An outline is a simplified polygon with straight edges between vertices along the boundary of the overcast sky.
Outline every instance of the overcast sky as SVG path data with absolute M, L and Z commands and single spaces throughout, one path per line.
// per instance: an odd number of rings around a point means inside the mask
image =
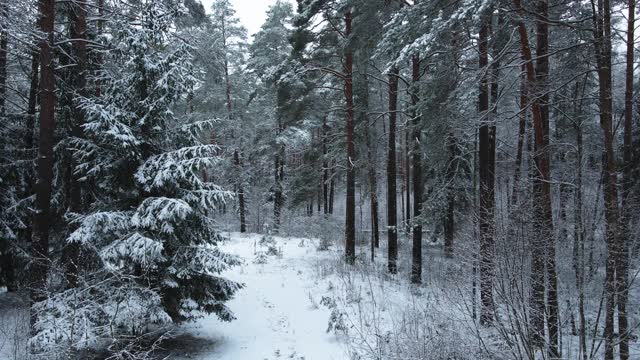
M 276 0 L 231 0 L 232 3 L 236 11 L 236 14 L 248 31 L 250 41 L 252 40 L 251 35 L 255 34 L 259 30 L 265 19 L 267 9 L 268 11 L 269 6 L 276 2 Z M 214 0 L 201 0 L 207 12 L 210 13 L 212 4 Z M 288 0 L 293 3 L 295 1 Z

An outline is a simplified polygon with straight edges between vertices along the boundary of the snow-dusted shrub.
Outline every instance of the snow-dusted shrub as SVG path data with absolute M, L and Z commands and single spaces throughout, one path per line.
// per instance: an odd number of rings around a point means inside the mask
M 220 273 L 241 262 L 238 257 L 223 253 L 217 245 L 222 239 L 213 220 L 216 210 L 231 194 L 218 186 L 201 178 L 202 171 L 215 169 L 220 161 L 218 146 L 201 144 L 202 132 L 212 123 L 177 117 L 171 109 L 194 86 L 189 45 L 173 35 L 171 24 L 181 9 L 162 2 L 150 2 L 140 8 L 136 24 L 131 24 L 124 13 L 114 17 L 111 31 L 113 48 L 110 54 L 118 66 L 105 72 L 103 97 L 79 100 L 86 113 L 85 138 L 71 140 L 77 164 L 75 171 L 83 182 L 91 185 L 93 201 L 84 213 L 71 215 L 72 230 L 65 241 L 81 248 L 80 270 L 82 275 L 76 288 L 55 288 L 47 299 L 33 307 L 38 316 L 35 336 L 30 340 L 34 349 L 44 353 L 69 348 L 99 347 L 105 339 L 122 341 L 118 349 L 127 349 L 127 338 L 135 339 L 157 328 L 195 319 L 211 312 L 227 322 L 235 318 L 225 304 L 242 285 L 221 277 Z

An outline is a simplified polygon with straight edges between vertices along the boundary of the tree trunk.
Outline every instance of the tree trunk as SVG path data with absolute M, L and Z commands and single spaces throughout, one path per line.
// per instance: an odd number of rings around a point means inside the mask
M 481 300 L 480 323 L 486 325 L 492 324 L 494 317 L 493 289 L 494 265 L 493 259 L 494 247 L 494 206 L 493 170 L 492 157 L 490 153 L 492 149 L 490 126 L 488 119 L 489 115 L 489 89 L 488 78 L 485 73 L 481 80 L 479 92 L 479 113 L 481 120 L 479 131 L 479 169 L 480 191 L 479 223 L 480 235 L 480 296 Z M 488 55 L 489 17 L 486 17 L 481 26 L 479 36 L 479 68 L 486 73 L 488 65 Z
M 449 154 L 447 165 L 446 177 L 447 179 L 447 206 L 444 219 L 444 253 L 447 258 L 452 258 L 453 256 L 454 237 L 455 227 L 455 188 L 454 184 L 455 170 L 455 155 L 456 141 L 453 132 L 450 132 L 447 137 L 447 147 Z
M 421 151 L 421 114 L 418 109 L 419 97 L 420 65 L 420 60 L 418 55 L 412 56 L 412 87 L 411 98 L 413 110 L 412 131 L 413 135 L 413 149 L 412 153 L 413 171 L 414 215 L 412 225 L 412 261 L 411 282 L 417 284 L 421 283 L 422 279 L 422 227 L 420 218 L 422 209 L 423 193 L 423 185 L 422 162 Z
M 323 163 L 323 169 L 322 173 L 323 179 L 323 202 L 324 214 L 327 215 L 329 214 L 329 168 L 328 157 L 327 138 L 328 130 L 327 119 L 326 115 L 323 119 L 322 131 L 323 131 L 322 141 Z
M 576 276 L 576 288 L 578 289 L 579 345 L 583 360 L 587 360 L 588 357 L 586 343 L 586 322 L 584 305 L 585 295 L 585 290 L 584 286 L 585 280 L 585 263 L 584 226 L 582 214 L 583 203 L 582 186 L 582 175 L 583 169 L 582 165 L 583 157 L 583 148 L 582 121 L 574 123 L 576 134 L 576 145 L 577 149 L 576 160 L 576 179 L 574 197 L 574 247 L 573 252 L 574 262 L 574 268 Z M 576 80 L 576 89 L 574 99 L 576 102 L 580 94 L 580 85 Z M 577 111 L 574 111 L 574 117 L 581 117 L 581 106 L 577 106 Z M 587 78 L 585 75 L 585 86 Z
M 627 315 L 627 309 L 629 289 L 629 262 L 630 234 L 630 222 L 633 221 L 632 207 L 635 200 L 630 198 L 632 194 L 633 148 L 632 138 L 633 132 L 633 107 L 634 43 L 635 13 L 635 0 L 629 0 L 627 39 L 625 93 L 625 108 L 623 154 L 624 166 L 623 170 L 622 207 L 620 255 L 618 266 L 616 272 L 618 279 L 618 321 L 620 341 L 620 360 L 629 360 L 629 327 Z
M 333 162 L 331 162 L 331 178 L 330 182 L 329 201 L 329 214 L 333 214 L 334 210 L 335 186 L 335 168 Z
M 240 221 L 240 232 L 242 233 L 246 232 L 246 225 L 245 200 L 242 179 L 242 164 L 240 160 L 240 150 L 236 147 L 233 154 L 234 161 L 238 174 L 235 185 L 238 198 L 239 213 Z M 231 88 L 232 88 L 229 74 L 228 53 L 227 38 L 226 34 L 225 19 L 222 19 L 222 36 L 224 52 L 224 75 L 225 85 L 226 105 L 229 119 L 233 121 L 233 103 L 231 93 Z
M 536 74 L 538 97 L 540 107 L 542 126 L 544 131 L 542 147 L 536 146 L 536 153 L 542 152 L 541 156 L 545 157 L 550 160 L 549 151 L 549 97 L 548 92 L 550 87 L 548 83 L 549 73 L 549 41 L 548 18 L 548 0 L 537 0 L 537 19 Z M 560 357 L 558 345 L 558 314 L 557 281 L 555 261 L 555 240 L 553 231 L 547 231 L 542 238 L 546 251 L 545 263 L 548 288 L 547 289 L 547 324 L 549 339 L 548 349 L 550 358 L 554 359 Z M 553 228 L 551 202 L 549 197 L 549 206 L 543 202 L 536 202 L 537 206 L 544 203 L 544 207 L 536 206 L 538 223 L 546 230 Z M 533 191 L 546 192 L 539 183 Z M 550 166 L 544 170 L 551 171 Z M 550 184 L 544 185 L 550 188 Z M 550 174 L 546 175 L 550 178 Z
M 406 191 L 405 210 L 405 229 L 408 235 L 411 221 L 411 186 L 410 182 L 411 178 L 411 164 L 410 160 L 411 142 L 409 131 L 409 125 L 408 121 L 405 130 L 405 156 L 404 160 L 405 166 L 405 183 L 404 187 Z
M 620 235 L 618 231 L 618 199 L 616 179 L 616 168 L 614 146 L 612 103 L 612 85 L 611 54 L 612 50 L 611 39 L 611 6 L 609 0 L 598 1 L 597 14 L 594 15 L 596 59 L 599 84 L 600 122 L 604 138 L 604 156 L 603 163 L 604 185 L 605 221 L 607 248 L 605 283 L 605 296 L 606 300 L 604 336 L 605 340 L 605 359 L 613 360 L 615 344 L 614 321 L 616 302 L 617 279 L 616 272 L 620 258 Z
M 99 19 L 97 22 L 97 29 L 98 35 L 102 35 L 104 28 L 104 0 L 97 0 L 98 14 Z M 102 53 L 98 50 L 96 57 L 97 68 L 98 72 L 102 70 L 103 62 Z M 96 81 L 96 87 L 95 91 L 96 97 L 100 97 L 102 92 L 102 87 L 100 77 L 98 74 Z
M 274 203 L 274 232 L 278 233 L 280 229 L 282 208 L 284 204 L 283 184 L 284 178 L 284 163 L 285 151 L 283 146 L 279 146 L 275 156 L 275 171 L 274 178 L 275 182 Z M 277 126 L 280 128 L 280 125 Z
M 238 178 L 238 186 L 237 190 L 239 205 L 240 227 L 240 232 L 245 234 L 246 230 L 246 219 L 245 200 L 243 186 L 241 181 L 242 177 L 241 174 Z M 234 156 L 234 163 L 239 172 L 242 172 L 242 163 L 241 163 L 239 151 L 235 148 L 233 158 Z
M 553 238 L 553 229 L 551 205 L 550 179 L 550 170 L 548 150 L 545 144 L 545 126 L 539 96 L 533 96 L 531 106 L 532 112 L 535 148 L 534 153 L 534 160 L 536 172 L 534 179 L 534 216 L 539 225 L 535 228 L 539 233 L 534 233 L 531 246 L 532 256 L 531 304 L 530 309 L 530 330 L 531 342 L 535 345 L 539 346 L 543 345 L 544 334 L 545 294 L 545 249 Z M 536 82 L 536 73 L 532 61 L 532 56 L 526 27 L 522 20 L 518 20 L 517 25 L 520 38 L 520 48 L 526 68 L 527 84 L 527 89 L 532 89 Z M 521 0 L 513 0 L 514 5 L 520 16 L 525 14 L 521 4 Z
M 397 241 L 397 229 L 396 176 L 397 172 L 396 163 L 396 124 L 397 112 L 398 90 L 398 79 L 399 73 L 398 69 L 394 67 L 389 74 L 389 121 L 387 171 L 387 216 L 388 222 L 387 226 L 388 240 L 388 271 L 393 274 L 397 273 L 397 258 L 398 254 Z
M 70 12 L 73 21 L 72 24 L 71 35 L 74 40 L 72 46 L 73 54 L 76 64 L 73 75 L 74 85 L 75 89 L 79 96 L 86 97 L 87 47 L 86 37 L 87 33 L 87 11 L 85 2 L 79 2 L 74 4 Z M 68 284 L 72 288 L 77 286 L 78 268 L 80 257 L 80 244 L 72 243 L 67 245 L 65 257 L 65 273 Z M 76 164 L 70 153 L 70 183 L 69 210 L 73 213 L 80 213 L 82 210 L 82 184 L 74 173 Z M 74 98 L 74 122 L 72 128 L 72 135 L 76 138 L 84 138 L 84 132 L 82 127 L 85 122 L 85 115 L 82 107 L 76 106 L 76 102 Z
M 4 279 L 4 285 L 6 285 L 8 291 L 16 291 L 14 265 L 10 241 L 4 237 L 0 237 L 0 274 Z M 1 117 L 3 122 L 6 115 L 6 94 L 7 64 L 8 36 L 6 29 L 0 31 L 0 119 Z M 0 18 L 4 21 L 8 18 L 6 0 L 0 1 Z
M 35 187 L 35 203 L 36 213 L 34 219 L 34 229 L 32 247 L 31 284 L 30 299 L 32 305 L 46 298 L 45 288 L 49 266 L 49 246 L 50 214 L 54 160 L 53 156 L 55 121 L 54 117 L 55 107 L 55 84 L 53 54 L 52 49 L 55 13 L 54 0 L 39 0 L 39 13 L 38 28 L 45 36 L 39 42 L 40 53 L 41 77 L 39 86 L 41 109 L 40 113 L 39 140 L 37 170 L 38 180 Z M 31 317 L 31 332 L 34 336 L 35 328 L 36 314 L 32 312 Z
M 354 166 L 355 158 L 354 127 L 353 81 L 353 54 L 348 44 L 345 50 L 344 72 L 345 80 L 344 92 L 346 103 L 346 132 L 347 152 L 346 201 L 345 240 L 345 255 L 347 263 L 354 264 L 355 260 L 355 170 Z M 352 16 L 351 11 L 347 11 L 345 15 L 345 38 L 349 39 L 351 35 L 352 21 Z
M 526 73 L 525 65 L 522 65 L 522 77 L 520 89 L 519 120 L 519 126 L 517 146 L 517 152 L 514 173 L 513 187 L 511 199 L 511 205 L 516 206 L 518 202 L 519 183 L 522 170 L 523 153 L 525 136 L 526 129 L 528 100 L 527 95 L 526 76 L 525 71 Z
M 375 249 L 379 247 L 379 226 L 377 184 L 377 178 L 376 178 L 374 149 L 371 140 L 371 126 L 368 115 L 369 107 L 369 87 L 368 78 L 365 74 L 364 79 L 364 84 L 361 95 L 363 104 L 363 119 L 362 123 L 365 127 L 364 132 L 367 151 L 367 167 L 369 187 L 371 226 L 371 258 L 373 262 L 375 255 Z
M 0 30 L 0 116 L 6 116 L 6 92 L 7 71 L 8 41 L 8 37 L 7 28 Z M 4 20 L 8 18 L 7 10 L 8 11 L 6 0 L 2 0 L 0 3 L 0 18 Z

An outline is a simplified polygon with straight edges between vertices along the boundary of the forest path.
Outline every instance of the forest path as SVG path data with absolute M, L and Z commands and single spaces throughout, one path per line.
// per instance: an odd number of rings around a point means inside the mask
M 282 359 L 305 360 L 339 360 L 348 358 L 343 346 L 333 333 L 325 333 L 330 313 L 325 307 L 317 305 L 326 289 L 321 288 L 313 272 L 312 261 L 331 254 L 316 251 L 316 246 L 307 239 L 276 237 L 277 246 L 282 252 L 282 257 L 268 256 L 266 264 L 254 264 L 256 245 L 260 239 L 260 235 L 251 234 L 247 235 L 231 233 L 231 240 L 222 246 L 225 251 L 241 256 L 245 263 L 223 275 L 246 285 L 228 305 L 238 319 L 229 323 L 220 322 L 215 316 L 210 316 L 186 328 L 191 344 L 183 348 L 177 358 L 229 360 L 271 360 Z

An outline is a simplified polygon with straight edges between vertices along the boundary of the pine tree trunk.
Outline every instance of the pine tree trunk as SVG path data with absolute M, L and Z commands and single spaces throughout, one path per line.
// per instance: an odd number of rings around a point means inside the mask
M 333 163 L 332 161 L 331 172 L 330 188 L 329 197 L 329 214 L 333 214 L 334 210 L 335 186 L 335 168 Z
M 519 120 L 519 125 L 517 147 L 517 152 L 515 164 L 513 186 L 511 201 L 511 206 L 516 206 L 518 202 L 519 185 L 522 169 L 523 154 L 527 117 L 527 110 L 528 104 L 526 80 L 526 70 L 524 65 L 522 65 L 522 77 L 520 89 Z
M 104 0 L 97 0 L 98 14 L 99 19 L 97 22 L 97 29 L 98 35 L 102 35 L 104 30 L 104 11 L 105 9 Z M 100 76 L 98 76 L 95 84 L 96 88 L 95 91 L 96 97 L 100 97 L 102 93 L 102 86 Z M 99 50 L 96 55 L 96 60 L 97 68 L 98 72 L 102 70 L 103 64 L 103 60 L 102 55 Z
M 29 95 L 26 122 L 25 127 L 26 129 L 24 141 L 26 150 L 33 150 L 35 147 L 35 124 L 36 110 L 38 98 L 38 87 L 39 83 L 38 79 L 39 75 L 39 68 L 40 64 L 39 59 L 39 53 L 34 50 L 31 67 L 31 74 Z M 31 193 L 32 189 L 31 188 L 27 190 Z
M 397 112 L 398 90 L 398 80 L 399 72 L 397 68 L 393 68 L 389 75 L 389 122 L 387 170 L 387 216 L 388 222 L 387 226 L 388 240 L 388 271 L 393 274 L 397 273 L 397 258 L 398 254 L 397 241 L 397 209 L 396 176 L 397 172 L 396 163 L 396 126 Z
M 5 278 L 3 283 L 1 276 L 0 279 L 0 283 L 6 286 L 8 291 L 12 291 L 16 290 L 15 285 L 15 277 L 13 257 L 11 253 L 11 246 L 9 240 L 2 237 L 0 237 L 0 275 Z M 3 122 L 6 115 L 6 94 L 7 64 L 8 36 L 6 29 L 0 30 L 0 117 Z M 5 22 L 8 16 L 6 0 L 0 1 L 0 18 Z
M 41 72 L 41 77 L 39 86 L 40 94 L 40 109 L 39 142 L 37 168 L 38 180 L 35 187 L 35 203 L 36 213 L 34 219 L 34 229 L 32 245 L 32 263 L 30 271 L 31 284 L 30 299 L 32 305 L 46 298 L 45 288 L 49 266 L 49 248 L 50 214 L 54 160 L 53 156 L 55 121 L 54 117 L 55 107 L 55 84 L 53 54 L 52 49 L 55 13 L 54 0 L 39 0 L 39 11 L 38 28 L 46 36 L 39 40 Z M 31 317 L 31 332 L 33 336 L 35 330 L 36 314 L 32 312 Z
M 362 123 L 366 126 L 364 132 L 367 151 L 367 165 L 369 188 L 371 227 L 371 258 L 373 262 L 375 255 L 375 249 L 379 247 L 379 226 L 377 182 L 375 167 L 375 162 L 374 149 L 371 140 L 371 126 L 369 123 L 368 110 L 369 112 L 369 87 L 368 78 L 365 74 L 364 79 L 363 93 L 361 95 L 363 106 L 363 119 Z
M 242 176 L 239 175 L 237 192 L 239 204 L 240 228 L 241 233 L 246 233 L 246 220 L 245 199 L 243 187 L 241 182 Z M 234 163 L 239 172 L 243 171 L 242 170 L 242 163 L 241 163 L 239 151 L 236 149 L 233 156 L 234 158 Z
M 87 51 L 86 33 L 87 29 L 87 11 L 85 2 L 79 2 L 74 4 L 70 12 L 72 20 L 72 24 L 71 35 L 74 40 L 72 46 L 74 58 L 76 62 L 73 75 L 75 91 L 83 98 L 87 95 L 86 91 Z M 76 243 L 72 243 L 67 245 L 65 257 L 65 273 L 68 284 L 72 288 L 77 286 L 78 268 L 80 257 L 80 245 Z M 82 185 L 78 178 L 74 173 L 74 168 L 76 164 L 73 158 L 70 162 L 70 183 L 69 210 L 74 213 L 80 213 L 82 210 Z M 76 138 L 80 139 L 84 137 L 84 132 L 82 127 L 85 122 L 85 115 L 83 109 L 79 106 L 74 106 L 74 123 L 72 129 L 72 135 Z
M 544 236 L 542 238 L 546 250 L 545 263 L 548 288 L 547 289 L 547 324 L 549 339 L 548 350 L 550 359 L 560 358 L 560 354 L 558 346 L 558 316 L 557 281 L 555 259 L 555 240 L 552 228 L 552 213 L 550 196 L 546 199 L 548 190 L 541 187 L 550 188 L 550 184 L 537 184 L 534 190 L 544 195 L 543 202 L 536 202 L 538 213 L 537 219 L 538 223 L 543 225 Z M 548 18 L 548 0 L 537 0 L 537 19 L 536 74 L 538 97 L 540 105 L 541 119 L 544 132 L 542 146 L 536 146 L 536 153 L 542 152 L 541 156 L 546 157 L 550 162 L 549 147 L 549 97 L 548 92 L 550 87 L 548 83 L 549 73 L 549 41 Z M 546 174 L 545 178 L 550 178 L 550 174 Z M 544 170 L 549 171 L 549 166 Z
M 238 174 L 235 185 L 238 202 L 240 222 L 240 232 L 242 233 L 246 232 L 246 225 L 245 200 L 242 177 L 242 164 L 240 160 L 240 150 L 236 148 L 233 154 L 234 161 Z M 233 120 L 233 103 L 231 93 L 232 88 L 229 73 L 227 37 L 225 23 L 225 19 L 222 19 L 222 36 L 224 52 L 224 75 L 225 85 L 226 105 L 229 119 Z
M 353 54 L 348 44 L 345 53 L 344 69 L 345 83 L 344 91 L 346 104 L 346 130 L 347 156 L 346 203 L 345 238 L 345 255 L 347 263 L 352 264 L 355 262 L 355 173 L 354 162 L 356 161 L 355 156 L 354 125 L 353 83 Z M 345 36 L 348 40 L 351 36 L 352 18 L 351 10 L 345 14 Z
M 585 295 L 585 290 L 584 286 L 585 280 L 585 257 L 584 234 L 584 226 L 582 214 L 583 203 L 582 186 L 582 175 L 583 169 L 582 165 L 583 157 L 583 148 L 582 121 L 574 125 L 576 133 L 576 146 L 577 150 L 576 159 L 576 179 L 574 197 L 574 247 L 573 252 L 574 262 L 574 268 L 576 276 L 576 288 L 578 289 L 579 347 L 583 360 L 587 360 L 588 356 L 586 342 L 586 322 L 584 305 Z M 576 102 L 580 94 L 580 84 L 576 81 L 576 89 L 574 99 Z M 576 106 L 577 111 L 574 111 L 574 116 L 579 117 L 581 114 L 581 106 L 582 102 L 580 100 L 580 106 Z M 586 85 L 586 75 L 584 84 Z
M 328 130 L 327 119 L 326 115 L 323 119 L 322 131 L 323 131 L 322 141 L 323 163 L 323 168 L 322 172 L 323 180 L 323 202 L 324 214 L 327 215 L 329 214 L 329 166 L 328 159 L 327 136 Z
M 8 36 L 7 29 L 0 29 L 0 116 L 2 117 L 6 116 L 6 90 L 7 72 L 8 40 Z M 8 11 L 6 0 L 0 0 L 0 19 L 5 20 L 8 16 L 7 10 Z
M 420 60 L 418 55 L 412 56 L 412 85 L 411 100 L 413 109 L 412 112 L 412 126 L 413 148 L 412 152 L 413 172 L 413 186 L 414 200 L 413 204 L 414 214 L 412 225 L 412 261 L 411 282 L 415 284 L 421 283 L 422 279 L 422 226 L 419 219 L 422 211 L 423 191 L 422 156 L 421 141 L 421 115 L 418 109 L 419 98 L 420 64 Z
M 627 308 L 629 292 L 629 262 L 630 234 L 630 222 L 633 221 L 632 207 L 635 199 L 631 199 L 632 194 L 633 148 L 632 138 L 633 130 L 633 107 L 634 43 L 635 13 L 635 0 L 629 0 L 627 39 L 625 92 L 625 107 L 623 153 L 624 166 L 623 170 L 622 209 L 620 248 L 620 255 L 616 274 L 618 278 L 618 321 L 620 341 L 620 360 L 629 360 L 629 327 L 627 315 Z
M 488 78 L 486 74 L 481 79 L 479 94 L 479 114 L 482 119 L 479 130 L 479 169 L 480 191 L 479 223 L 480 235 L 480 262 L 479 266 L 480 274 L 480 296 L 481 300 L 480 323 L 486 325 L 492 324 L 494 317 L 493 287 L 494 267 L 493 258 L 494 236 L 493 211 L 494 197 L 493 181 L 491 180 L 494 175 L 492 171 L 491 142 L 490 126 L 488 122 L 489 112 L 489 89 Z M 488 65 L 488 48 L 489 24 L 490 18 L 486 17 L 481 26 L 479 36 L 479 68 L 486 72 Z
M 549 260 L 545 258 L 545 250 L 553 238 L 553 228 L 551 206 L 550 177 L 550 170 L 548 150 L 545 144 L 545 126 L 541 108 L 541 101 L 539 96 L 534 96 L 531 104 L 535 145 L 534 152 L 535 173 L 534 178 L 534 217 L 538 223 L 536 228 L 539 233 L 533 233 L 531 246 L 532 256 L 532 268 L 530 318 L 530 336 L 532 345 L 540 346 L 544 344 L 545 284 L 545 266 Z M 532 89 L 536 82 L 537 76 L 532 61 L 532 57 L 526 25 L 519 19 L 517 26 L 520 39 L 520 46 L 523 59 L 525 63 L 528 89 Z M 513 0 L 514 5 L 520 16 L 524 15 L 521 0 Z M 551 253 L 547 257 L 552 258 Z
M 452 258 L 453 254 L 455 225 L 455 189 L 454 185 L 455 167 L 455 138 L 452 131 L 447 135 L 447 147 L 449 154 L 447 165 L 447 206 L 444 219 L 444 253 L 447 258 Z
M 404 187 L 406 192 L 405 209 L 405 229 L 408 235 L 411 221 L 411 186 L 410 182 L 411 178 L 411 164 L 410 159 L 411 143 L 409 125 L 408 121 L 405 130 L 405 156 L 404 160 L 405 168 L 405 183 Z
M 611 55 L 612 49 L 611 40 L 611 5 L 609 0 L 598 1 L 598 9 L 594 24 L 596 28 L 595 34 L 596 58 L 599 87 L 600 113 L 600 124 L 603 131 L 604 141 L 604 155 L 603 164 L 604 186 L 605 223 L 607 247 L 607 253 L 605 283 L 605 297 L 606 301 L 604 334 L 605 342 L 604 356 L 606 360 L 613 360 L 615 348 L 614 321 L 616 302 L 617 279 L 616 272 L 620 258 L 618 211 L 618 201 L 614 145 L 612 103 L 612 62 Z

